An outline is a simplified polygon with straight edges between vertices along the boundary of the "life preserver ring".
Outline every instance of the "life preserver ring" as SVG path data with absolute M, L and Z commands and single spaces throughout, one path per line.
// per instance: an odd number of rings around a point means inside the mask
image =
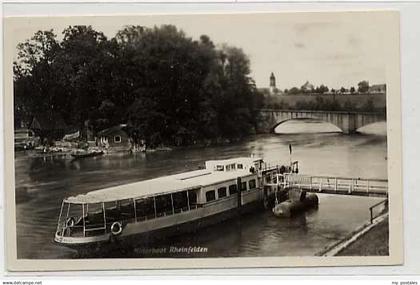
M 74 218 L 70 217 L 72 218 L 68 218 L 66 222 L 66 226 L 69 227 L 73 227 L 75 224 L 75 222 Z
M 111 226 L 110 228 L 111 232 L 113 235 L 117 235 L 121 234 L 123 227 L 122 229 L 122 224 L 119 222 L 114 222 Z

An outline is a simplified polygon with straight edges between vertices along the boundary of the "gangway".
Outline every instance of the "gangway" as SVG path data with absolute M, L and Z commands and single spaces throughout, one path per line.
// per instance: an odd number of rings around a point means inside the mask
M 388 197 L 388 179 L 376 179 L 354 178 L 345 177 L 325 176 L 315 176 L 292 173 L 285 173 L 278 175 L 279 183 L 283 185 L 283 187 L 289 187 L 296 186 L 308 192 L 312 192 L 332 194 L 367 196 Z

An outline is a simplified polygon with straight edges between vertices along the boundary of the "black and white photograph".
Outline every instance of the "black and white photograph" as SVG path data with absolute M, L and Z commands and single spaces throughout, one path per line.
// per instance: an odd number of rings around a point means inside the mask
M 162 266 L 163 260 L 170 267 L 221 266 L 225 261 L 234 266 L 246 266 L 245 259 L 252 258 L 251 266 L 266 266 L 339 265 L 372 265 L 397 264 L 402 261 L 400 135 L 399 52 L 399 13 L 390 11 L 345 12 L 155 15 L 88 17 L 42 17 L 6 19 L 5 96 L 7 164 L 6 183 L 9 260 L 16 270 L 23 261 L 26 268 L 63 269 L 69 260 L 76 269 L 108 269 L 112 261 L 123 260 L 118 267 L 127 268 Z

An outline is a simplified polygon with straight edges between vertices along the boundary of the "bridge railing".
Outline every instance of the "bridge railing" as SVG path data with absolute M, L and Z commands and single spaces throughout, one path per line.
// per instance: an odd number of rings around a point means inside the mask
M 383 195 L 388 193 L 388 181 L 385 179 L 367 179 L 355 178 L 341 177 L 319 176 L 312 176 L 296 174 L 284 174 L 284 186 L 298 186 L 304 189 L 321 192 L 323 191 L 330 192 L 346 192 L 349 194 L 353 193 L 366 194 L 379 194 Z

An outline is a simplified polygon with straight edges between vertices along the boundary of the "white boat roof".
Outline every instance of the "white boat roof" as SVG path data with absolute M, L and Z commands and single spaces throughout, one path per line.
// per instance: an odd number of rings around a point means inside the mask
M 262 160 L 262 158 L 258 157 L 236 157 L 238 158 L 233 158 L 221 160 L 209 160 L 205 162 L 216 162 L 220 164 L 224 164 L 241 163 L 246 164 L 251 163 Z
M 211 171 L 207 169 L 203 169 L 152 179 L 133 183 L 97 190 L 92 191 L 85 194 L 81 194 L 76 196 L 68 197 L 65 202 L 81 204 L 82 203 L 95 203 L 110 202 L 120 200 L 136 198 L 144 198 L 158 195 L 195 189 L 219 183 L 230 180 L 234 180 L 238 177 L 243 177 L 251 175 L 250 170 L 220 171 Z M 234 162 L 241 163 L 242 159 L 252 159 L 252 161 L 257 161 L 260 159 L 252 158 L 239 158 L 221 161 L 220 162 L 225 163 Z

